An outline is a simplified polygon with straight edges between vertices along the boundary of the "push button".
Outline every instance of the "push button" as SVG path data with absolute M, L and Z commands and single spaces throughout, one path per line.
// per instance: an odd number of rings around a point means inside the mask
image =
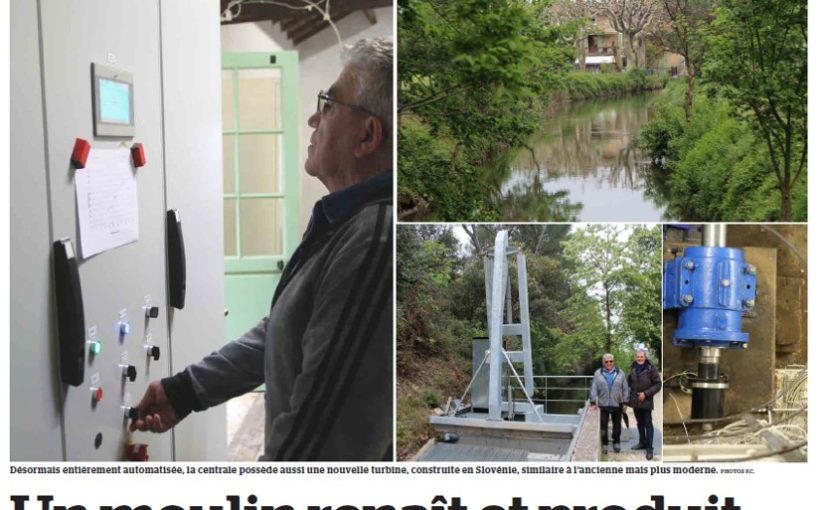
M 93 340 L 87 342 L 89 346 L 89 350 L 90 354 L 94 355 L 98 355 L 102 352 L 103 346 L 101 342 L 97 340 Z
M 103 397 L 103 391 L 102 387 L 93 387 L 91 388 L 92 394 L 92 400 L 96 403 L 102 401 Z
M 122 321 L 118 323 L 118 330 L 121 336 L 125 336 L 129 334 L 130 334 L 131 328 L 130 324 L 128 322 Z

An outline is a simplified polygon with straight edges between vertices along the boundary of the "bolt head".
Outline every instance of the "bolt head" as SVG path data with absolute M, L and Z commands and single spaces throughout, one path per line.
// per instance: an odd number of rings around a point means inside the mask
M 684 267 L 689 270 L 693 270 L 695 267 L 695 263 L 692 261 L 689 260 L 685 262 Z
M 723 279 L 721 283 L 722 286 L 725 287 L 729 287 L 731 283 L 729 279 Z
M 747 299 L 749 300 L 745 300 L 744 303 L 746 307 L 751 308 L 755 305 L 755 301 L 752 299 Z
M 751 264 L 747 264 L 745 268 L 746 273 L 755 275 L 757 270 L 755 266 Z
M 681 301 L 685 304 L 690 304 L 692 303 L 694 299 L 692 295 L 688 294 L 681 296 Z

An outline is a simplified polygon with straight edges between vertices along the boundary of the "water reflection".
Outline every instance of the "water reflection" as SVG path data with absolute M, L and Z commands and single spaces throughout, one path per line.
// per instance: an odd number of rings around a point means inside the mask
M 649 119 L 649 104 L 652 94 L 617 99 L 583 102 L 554 110 L 545 120 L 542 130 L 531 141 L 532 148 L 521 150 L 511 155 L 507 164 L 499 164 L 494 176 L 501 185 L 498 199 L 501 211 L 507 221 L 659 221 L 663 219 L 664 207 L 662 195 L 646 188 L 647 163 L 632 141 Z

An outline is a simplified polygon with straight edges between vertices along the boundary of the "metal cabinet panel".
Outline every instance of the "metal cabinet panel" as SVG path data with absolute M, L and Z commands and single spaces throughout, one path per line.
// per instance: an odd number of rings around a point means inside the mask
M 130 440 L 148 444 L 150 460 L 168 460 L 172 458 L 171 435 L 138 434 L 134 437 L 129 433 L 122 409 L 140 398 L 148 381 L 170 374 L 169 356 L 163 356 L 156 362 L 147 357 L 144 345 L 149 341 L 161 347 L 162 353 L 169 353 L 166 298 L 165 213 L 161 93 L 160 39 L 157 2 L 110 2 L 99 0 L 84 0 L 72 2 L 47 2 L 41 5 L 41 30 L 46 128 L 48 140 L 47 155 L 51 170 L 50 188 L 52 232 L 53 238 L 70 237 L 78 247 L 73 170 L 68 159 L 76 137 L 91 141 L 93 149 L 113 149 L 136 142 L 143 143 L 148 163 L 137 170 L 140 236 L 138 242 L 117 248 L 81 261 L 79 269 L 83 293 L 86 325 L 103 344 L 103 351 L 97 356 L 88 356 L 84 385 L 66 388 L 63 410 L 66 460 L 111 460 L 123 458 L 125 445 Z M 131 72 L 134 79 L 135 135 L 133 139 L 93 137 L 91 65 L 94 61 Z M 137 378 L 133 383 L 123 379 L 119 364 L 133 364 L 137 370 Z M 143 308 L 147 303 L 160 307 L 159 317 L 145 319 Z M 116 329 L 122 320 L 131 324 L 131 334 L 120 335 Z M 103 400 L 93 403 L 92 387 L 103 389 Z
M 220 26 L 214 15 L 221 10 L 218 0 L 179 0 L 174 2 L 161 2 L 161 22 L 167 207 L 178 209 L 181 216 L 187 254 L 187 290 L 186 305 L 183 310 L 174 310 L 170 322 L 172 371 L 176 372 L 224 344 L 223 251 L 222 232 L 222 203 L 220 109 Z M 201 413 L 192 413 L 174 429 L 175 460 L 226 460 L 226 414 L 224 406 Z M 197 52 L 188 44 L 179 44 L 183 41 L 197 41 Z
M 12 127 L 10 134 L 10 195 L 11 203 L 10 226 L 11 290 L 10 308 L 11 354 L 10 361 L 10 429 L 10 457 L 13 461 L 58 459 L 62 457 L 61 424 L 59 409 L 62 404 L 58 375 L 52 367 L 57 366 L 57 353 L 49 339 L 51 334 L 50 245 L 46 162 L 40 74 L 39 42 L 37 30 L 37 3 L 16 1 L 10 4 L 11 23 L 10 112 Z M 31 389 L 35 385 L 47 388 L 38 398 L 32 398 Z

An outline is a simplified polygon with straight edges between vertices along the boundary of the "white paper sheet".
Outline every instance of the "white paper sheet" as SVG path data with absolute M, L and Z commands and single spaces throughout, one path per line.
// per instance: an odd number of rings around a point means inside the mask
M 87 258 L 113 248 L 137 241 L 139 234 L 139 217 L 137 187 L 129 149 L 104 150 L 92 149 L 88 157 L 85 168 L 77 170 L 75 174 L 75 184 L 78 222 L 82 257 Z

